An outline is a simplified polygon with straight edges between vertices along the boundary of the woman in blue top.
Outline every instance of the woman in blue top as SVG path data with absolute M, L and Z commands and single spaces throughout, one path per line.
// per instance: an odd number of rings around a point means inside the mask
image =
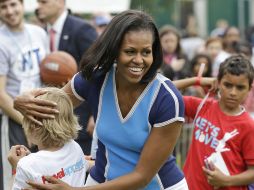
M 180 133 L 184 118 L 184 107 L 181 95 L 170 80 L 157 73 L 157 69 L 162 65 L 162 51 L 158 32 L 154 23 L 150 16 L 140 11 L 128 10 L 114 17 L 104 32 L 86 53 L 81 62 L 81 72 L 77 73 L 70 82 L 62 88 L 71 98 L 75 106 L 86 100 L 93 109 L 93 113 L 96 123 L 96 132 L 98 136 L 98 147 L 95 165 L 91 171 L 85 187 L 81 188 L 71 187 L 52 177 L 46 177 L 51 184 L 37 184 L 29 182 L 34 188 L 39 189 L 67 190 L 71 189 L 94 190 L 134 190 L 138 189 L 151 190 L 184 190 L 188 189 L 186 182 L 182 173 L 175 163 L 175 159 L 170 156 Z M 15 101 L 15 107 L 27 117 L 40 125 L 40 122 L 34 118 L 52 117 L 56 110 L 51 107 L 55 104 L 32 98 L 38 94 L 44 93 L 43 90 L 37 90 L 19 97 Z

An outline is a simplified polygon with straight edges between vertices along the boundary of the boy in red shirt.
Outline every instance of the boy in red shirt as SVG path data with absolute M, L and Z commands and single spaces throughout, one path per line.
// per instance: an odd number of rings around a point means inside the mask
M 229 58 L 222 63 L 219 70 L 218 78 L 218 87 L 220 96 L 218 100 L 207 98 L 203 99 L 192 97 L 184 97 L 185 108 L 186 116 L 194 119 L 194 128 L 192 141 L 184 167 L 185 176 L 190 190 L 211 190 L 215 189 L 226 190 L 247 190 L 249 184 L 254 183 L 254 121 L 241 105 L 250 90 L 254 75 L 254 70 L 250 62 L 242 56 L 236 55 Z M 197 78 L 191 78 L 178 81 L 175 81 L 175 85 L 179 88 L 183 88 L 195 84 Z M 211 84 L 214 80 L 206 78 L 202 78 L 198 81 L 203 85 Z

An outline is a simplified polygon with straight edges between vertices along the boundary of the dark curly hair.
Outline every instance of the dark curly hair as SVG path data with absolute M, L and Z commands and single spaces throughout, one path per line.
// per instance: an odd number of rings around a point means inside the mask
M 244 55 L 238 54 L 236 55 L 234 55 L 228 58 L 220 65 L 219 72 L 217 78 L 219 82 L 223 77 L 224 75 L 228 73 L 230 74 L 240 76 L 238 75 L 244 74 L 246 75 L 249 81 L 250 88 L 253 82 L 254 74 L 254 69 L 250 61 Z

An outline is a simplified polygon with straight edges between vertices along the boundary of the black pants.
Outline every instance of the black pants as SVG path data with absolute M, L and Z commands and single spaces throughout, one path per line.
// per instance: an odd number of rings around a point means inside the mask
M 11 119 L 9 118 L 8 122 L 9 126 L 9 135 L 8 133 L 10 147 L 9 148 L 14 145 L 21 144 L 26 146 L 27 148 L 27 141 L 25 136 L 24 131 L 21 125 L 20 125 Z M 3 188 L 4 181 L 3 183 L 3 163 L 2 146 L 2 129 L 1 127 L 0 134 L 0 170 L 0 189 L 3 190 L 4 186 Z M 2 126 L 2 115 L 0 115 L 0 126 Z

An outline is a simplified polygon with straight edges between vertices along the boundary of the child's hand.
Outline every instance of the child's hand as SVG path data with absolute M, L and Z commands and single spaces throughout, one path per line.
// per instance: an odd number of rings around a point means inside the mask
M 200 83 L 201 86 L 208 86 L 210 87 L 209 91 L 216 91 L 218 87 L 218 83 L 216 78 L 204 77 L 202 77 Z
M 12 146 L 8 154 L 8 160 L 11 165 L 13 169 L 16 169 L 18 161 L 25 156 L 26 156 L 31 153 L 30 152 L 24 145 L 14 145 L 16 146 Z
M 202 168 L 204 173 L 205 174 L 207 178 L 207 182 L 215 188 L 213 189 L 217 189 L 221 187 L 227 186 L 227 180 L 228 176 L 227 176 L 220 171 L 213 163 L 208 163 L 210 164 L 212 169 L 211 170 L 203 166 Z

